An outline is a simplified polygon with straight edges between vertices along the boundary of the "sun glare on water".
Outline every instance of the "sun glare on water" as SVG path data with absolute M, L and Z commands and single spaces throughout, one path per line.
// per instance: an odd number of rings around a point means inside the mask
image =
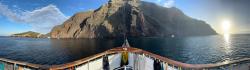
M 231 21 L 227 20 L 223 20 L 222 25 L 224 38 L 226 42 L 229 42 L 230 33 Z
M 226 42 L 229 42 L 230 33 L 231 21 L 227 20 L 223 20 L 222 24 L 223 32 L 224 37 Z
M 232 52 L 231 51 L 230 39 L 230 35 L 231 31 L 230 32 L 231 28 L 231 21 L 229 20 L 223 20 L 222 22 L 222 26 L 221 24 L 223 31 L 224 40 L 225 44 L 224 42 L 225 46 L 224 49 L 225 47 L 225 52 L 228 53 Z
M 222 23 L 223 30 L 223 34 L 230 34 L 230 32 L 231 22 L 228 20 L 224 20 Z

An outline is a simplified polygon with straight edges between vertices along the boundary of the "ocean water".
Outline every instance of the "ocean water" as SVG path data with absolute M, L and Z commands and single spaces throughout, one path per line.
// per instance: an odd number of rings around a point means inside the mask
M 224 35 L 202 36 L 195 37 L 177 38 L 128 38 L 131 46 L 142 49 L 171 59 L 186 63 L 197 64 L 217 63 L 222 62 L 237 60 L 245 58 L 250 58 L 250 35 L 244 34 L 239 35 Z M 92 55 L 99 53 L 112 48 L 121 46 L 123 42 L 123 39 L 47 39 L 25 38 L 4 37 L 0 37 L 0 57 L 15 60 L 28 62 L 38 64 L 50 65 L 67 63 Z

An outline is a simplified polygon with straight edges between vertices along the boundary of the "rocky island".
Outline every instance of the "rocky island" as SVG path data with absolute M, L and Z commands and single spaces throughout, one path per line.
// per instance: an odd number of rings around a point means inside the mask
M 103 5 L 99 8 L 93 11 L 81 12 L 77 13 L 66 21 L 61 25 L 56 26 L 51 30 L 50 34 L 51 38 L 111 38 L 122 37 L 125 35 L 133 37 L 159 37 L 178 36 L 182 37 L 189 36 L 195 36 L 212 35 L 217 34 L 207 23 L 201 20 L 194 19 L 185 15 L 183 12 L 176 8 L 175 7 L 169 8 L 162 7 L 153 3 L 146 2 L 138 0 L 110 0 L 108 3 Z
M 27 32 L 19 33 L 11 35 L 11 37 L 22 37 L 35 38 L 47 38 L 47 35 L 41 34 L 37 32 L 29 31 Z

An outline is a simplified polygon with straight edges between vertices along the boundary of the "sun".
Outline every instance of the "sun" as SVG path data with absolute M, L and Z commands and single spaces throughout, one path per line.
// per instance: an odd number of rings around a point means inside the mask
M 225 34 L 229 34 L 230 32 L 231 22 L 228 20 L 223 20 L 222 25 L 224 35 Z

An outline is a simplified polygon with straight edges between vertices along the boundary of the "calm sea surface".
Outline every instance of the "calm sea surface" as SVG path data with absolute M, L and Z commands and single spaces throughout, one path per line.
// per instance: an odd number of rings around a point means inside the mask
M 229 61 L 236 60 L 244 58 L 250 58 L 250 35 L 215 35 L 213 36 L 202 36 L 198 37 L 178 38 L 129 38 L 130 45 L 134 47 L 143 49 L 159 55 L 167 57 L 171 59 L 187 63 L 197 64 L 214 63 Z M 107 39 L 46 39 L 24 38 L 2 37 L 0 37 L 0 58 L 6 58 L 20 61 L 24 61 L 32 63 L 49 65 L 54 64 L 61 64 L 71 62 L 91 55 L 96 54 L 115 47 L 122 45 L 124 39 L 111 39 L 113 40 Z

